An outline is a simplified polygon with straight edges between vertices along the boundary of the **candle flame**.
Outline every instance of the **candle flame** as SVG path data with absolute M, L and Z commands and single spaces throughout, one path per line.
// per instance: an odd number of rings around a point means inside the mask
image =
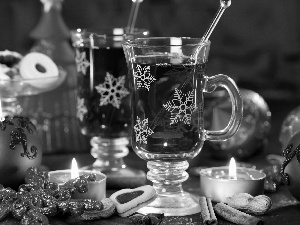
M 76 159 L 74 158 L 72 159 L 71 174 L 71 179 L 73 179 L 79 177 L 79 173 Z
M 229 164 L 229 177 L 236 178 L 236 163 L 234 158 L 232 157 Z

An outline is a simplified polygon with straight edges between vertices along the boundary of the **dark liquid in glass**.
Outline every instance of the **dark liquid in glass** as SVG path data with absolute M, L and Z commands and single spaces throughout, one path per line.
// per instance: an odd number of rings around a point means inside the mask
M 138 121 L 138 117 L 142 121 L 148 118 L 148 127 L 154 132 L 147 137 L 147 143 L 142 141 L 137 137 L 137 133 L 143 135 L 143 132 L 147 132 L 147 128 L 134 130 L 133 139 L 133 147 L 143 152 L 138 155 L 146 159 L 148 154 L 153 158 L 154 153 L 158 158 L 167 157 L 163 160 L 172 159 L 180 160 L 191 158 L 200 151 L 203 143 L 202 139 L 203 121 L 203 102 L 201 88 L 201 81 L 206 69 L 206 64 L 201 64 L 193 65 L 187 62 L 182 62 L 178 64 L 169 63 L 171 59 L 161 59 L 157 56 L 153 58 L 149 57 L 138 58 L 134 64 L 132 74 L 135 74 L 134 89 L 134 95 L 132 95 L 133 117 L 133 126 L 137 127 Z M 144 83 L 142 75 L 148 75 L 142 72 L 147 70 L 155 79 L 150 85 L 149 90 L 137 86 L 139 80 Z M 195 89 L 196 85 L 200 85 L 196 92 Z M 173 158 L 172 154 L 178 154 Z M 141 67 L 143 70 L 136 69 Z
M 130 98 L 128 85 L 126 61 L 122 47 L 98 47 L 90 51 L 90 48 L 84 47 L 76 47 L 81 53 L 85 52 L 87 60 L 91 63 L 91 58 L 94 63 L 94 74 L 91 76 L 91 66 L 87 67 L 86 75 L 80 73 L 78 80 L 79 90 L 78 97 L 84 100 L 84 105 L 86 106 L 87 110 L 83 120 L 80 124 L 81 130 L 83 134 L 93 136 L 100 136 L 103 138 L 111 138 L 128 137 L 130 132 L 130 121 L 131 117 L 130 110 Z M 105 105 L 100 105 L 100 98 L 101 96 L 98 92 L 95 87 L 104 83 L 108 72 L 116 78 L 125 76 L 125 87 L 129 94 L 122 98 L 118 108 L 109 103 Z M 111 85 L 116 85 L 116 79 L 110 83 L 112 84 L 106 83 L 105 86 L 108 90 Z M 120 97 L 118 93 L 118 89 L 117 87 L 115 95 L 111 95 L 108 100 L 113 100 L 113 97 Z M 109 93 L 103 93 L 106 95 Z

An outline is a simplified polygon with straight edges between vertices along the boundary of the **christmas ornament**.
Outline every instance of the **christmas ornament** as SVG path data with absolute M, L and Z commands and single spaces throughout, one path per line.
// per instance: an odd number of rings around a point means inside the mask
M 280 173 L 282 177 L 283 181 L 291 194 L 299 201 L 300 201 L 300 169 L 299 165 L 300 161 L 300 131 L 298 131 L 292 136 L 283 152 L 283 156 L 286 158 L 282 164 Z
M 285 148 L 287 145 L 292 136 L 298 131 L 300 130 L 300 106 L 297 107 L 289 113 L 283 121 L 283 124 L 282 122 L 279 138 L 279 140 L 282 146 L 282 148 Z
M 234 157 L 238 160 L 244 160 L 252 156 L 263 149 L 267 143 L 271 125 L 270 121 L 271 117 L 271 113 L 267 104 L 263 98 L 257 93 L 253 91 L 245 89 L 239 89 L 243 100 L 243 118 L 239 129 L 235 135 L 225 141 L 209 141 L 208 144 L 211 148 L 212 156 L 217 158 L 228 159 Z M 225 92 L 219 92 L 224 96 L 220 98 L 211 98 L 206 101 L 207 107 L 205 118 L 207 124 L 206 125 L 209 130 L 219 130 L 224 128 L 228 123 L 231 113 L 231 105 L 229 97 Z
M 0 125 L 0 184 L 14 188 L 18 186 L 23 183 L 26 172 L 29 167 L 36 167 L 40 165 L 42 157 L 42 145 L 35 127 L 27 117 L 18 116 L 10 117 L 6 116 L 5 118 L 1 118 Z

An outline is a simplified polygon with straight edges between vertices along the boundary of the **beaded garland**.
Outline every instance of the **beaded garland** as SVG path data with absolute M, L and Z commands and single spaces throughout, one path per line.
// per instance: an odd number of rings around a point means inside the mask
M 72 179 L 59 188 L 57 183 L 49 182 L 49 177 L 48 172 L 38 172 L 36 167 L 32 167 L 28 169 L 25 179 L 25 184 L 20 185 L 18 191 L 16 191 L 10 188 L 5 188 L 0 184 L 0 221 L 2 221 L 10 215 L 19 220 L 21 225 L 37 224 L 41 224 L 45 225 L 49 224 L 47 216 L 53 216 L 59 214 L 63 215 L 80 216 L 86 211 L 99 211 L 103 209 L 103 205 L 102 202 L 91 199 L 72 199 L 70 195 L 76 192 L 83 193 L 88 190 L 88 181 L 95 181 L 97 175 L 91 174 L 81 175 L 79 178 Z

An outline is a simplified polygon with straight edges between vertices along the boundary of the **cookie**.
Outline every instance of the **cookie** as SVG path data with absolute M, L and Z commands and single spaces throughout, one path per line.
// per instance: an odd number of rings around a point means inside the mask
M 13 79 L 17 76 L 19 76 L 19 71 L 18 66 L 19 68 L 19 63 L 23 56 L 17 52 L 9 51 L 10 50 L 6 50 L 4 51 L 0 51 L 0 80 L 8 80 Z
M 4 51 L 0 51 L 0 64 L 6 65 L 7 67 L 11 68 L 15 66 L 19 63 L 23 56 L 19 53 L 14 51 L 6 50 Z
M 114 214 L 116 208 L 114 202 L 109 198 L 105 198 L 101 200 L 101 201 L 103 205 L 103 209 L 100 211 L 86 211 L 80 216 L 85 220 L 93 220 L 103 218 L 107 218 Z
M 116 209 L 118 213 L 121 217 L 126 217 L 133 214 L 134 213 L 139 209 L 149 204 L 150 203 L 155 200 L 156 196 L 156 192 L 154 188 L 153 187 L 149 185 L 145 185 L 134 189 L 123 189 L 119 191 L 116 192 L 110 196 L 110 198 L 114 203 L 116 205 Z
M 145 206 L 146 206 L 152 202 L 156 199 L 156 194 L 155 196 L 148 200 L 148 201 L 141 203 L 135 207 L 123 213 L 119 213 L 119 216 L 123 217 L 127 217 L 133 214 Z
M 57 66 L 53 60 L 48 56 L 44 54 L 37 52 L 31 52 L 24 56 L 20 62 L 20 74 L 23 78 L 28 79 L 44 78 L 51 77 L 59 76 L 59 71 Z

